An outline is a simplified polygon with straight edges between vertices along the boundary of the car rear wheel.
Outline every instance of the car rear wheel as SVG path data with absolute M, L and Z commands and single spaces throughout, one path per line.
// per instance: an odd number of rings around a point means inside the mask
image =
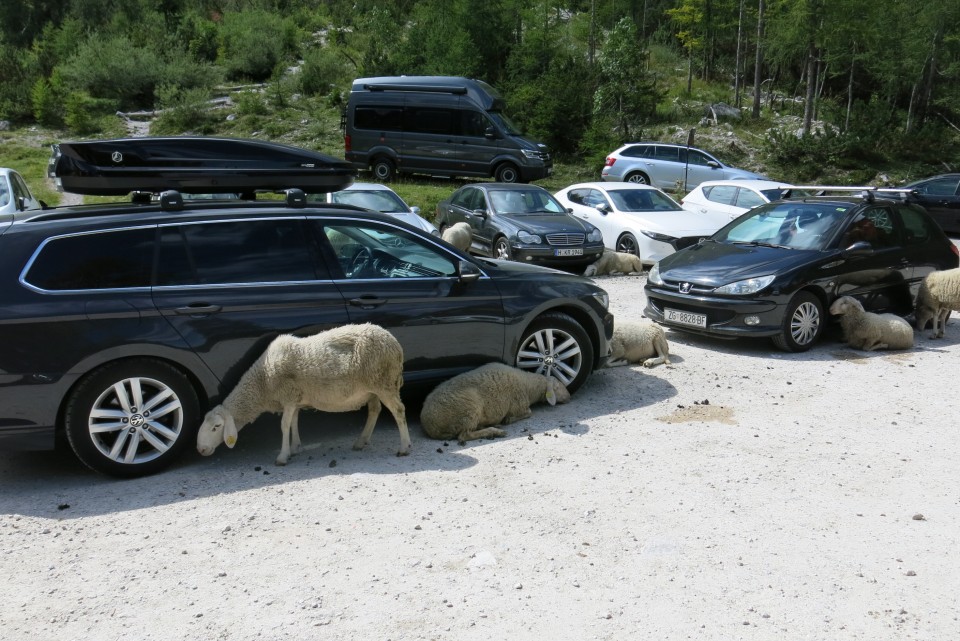
M 505 260 L 512 260 L 512 252 L 508 241 L 505 237 L 501 236 L 496 239 L 494 245 L 493 258 Z
M 519 182 L 519 171 L 513 164 L 506 162 L 498 166 L 495 173 L 495 181 L 503 183 L 515 183 Z
M 626 178 L 626 182 L 631 183 L 647 185 L 650 184 L 649 178 L 644 174 L 640 172 L 629 174 Z
M 618 252 L 629 253 L 640 257 L 637 239 L 632 233 L 624 233 L 618 240 L 616 244 L 616 251 Z
M 562 382 L 572 394 L 580 388 L 591 373 L 593 366 L 593 345 L 583 328 L 569 315 L 559 312 L 545 313 L 535 320 L 525 333 L 519 345 L 515 361 L 519 369 L 543 375 L 553 376 Z
M 112 363 L 95 370 L 80 382 L 69 398 L 65 414 L 66 434 L 71 447 L 82 462 L 98 472 L 119 477 L 134 477 L 155 473 L 166 467 L 179 457 L 183 450 L 195 441 L 199 415 L 199 404 L 196 391 L 186 376 L 170 364 L 154 359 L 139 359 Z
M 395 167 L 392 161 L 384 157 L 379 157 L 372 163 L 372 173 L 379 181 L 387 182 L 391 181 L 395 175 Z
M 809 350 L 817 341 L 822 333 L 824 325 L 824 315 L 823 306 L 819 298 L 809 292 L 801 291 L 793 297 L 787 307 L 783 322 L 781 333 L 771 338 L 775 345 L 782 350 L 790 352 L 801 352 Z

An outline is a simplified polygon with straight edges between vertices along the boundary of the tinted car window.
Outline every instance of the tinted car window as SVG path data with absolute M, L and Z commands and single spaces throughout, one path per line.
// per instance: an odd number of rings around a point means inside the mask
M 608 193 L 620 211 L 637 212 L 659 210 L 673 210 L 678 211 L 682 209 L 678 204 L 657 190 L 638 189 L 630 190 L 612 190 Z
M 363 129 L 373 129 L 395 131 L 400 131 L 402 127 L 402 108 L 398 106 L 396 107 L 387 106 L 379 107 L 366 107 L 358 106 L 355 111 L 354 116 L 354 126 Z
M 457 110 L 438 108 L 414 107 L 407 106 L 404 111 L 404 131 L 411 132 L 438 134 L 454 134 L 457 115 Z
M 480 137 L 485 135 L 486 128 L 492 125 L 481 112 L 473 110 L 462 110 L 461 124 L 462 134 L 468 136 L 476 136 Z
M 693 165 L 707 166 L 711 159 L 702 153 L 694 150 L 689 150 L 687 156 L 689 159 L 689 163 Z M 682 152 L 680 155 L 682 160 L 684 155 Z
M 651 157 L 652 153 L 651 147 L 648 145 L 637 145 L 635 146 L 629 147 L 621 152 L 621 156 L 632 157 Z
M 150 228 L 111 231 L 56 238 L 44 244 L 25 277 L 26 282 L 36 287 L 47 290 L 69 290 L 150 287 L 150 270 L 153 259 L 155 228 Z
M 466 188 L 455 194 L 450 203 L 470 211 L 486 208 L 482 194 L 478 189 L 472 188 Z
M 678 162 L 680 158 L 678 148 L 674 147 L 660 146 L 655 146 L 655 158 L 659 160 L 672 161 Z
M 328 225 L 322 226 L 322 233 L 327 239 L 339 264 L 343 277 L 352 279 L 407 278 L 452 276 L 457 273 L 456 265 L 451 258 L 412 234 L 399 229 L 369 225 Z
M 956 195 L 958 186 L 958 179 L 954 178 L 941 178 L 929 181 L 926 183 L 913 188 L 920 193 L 930 195 Z
M 905 229 L 905 244 L 910 245 L 923 245 L 936 235 L 936 225 L 930 218 L 911 208 L 908 207 L 900 209 L 901 219 Z
M 161 228 L 160 247 L 157 274 L 157 286 L 176 285 L 273 282 L 313 280 L 317 278 L 316 266 L 311 254 L 302 221 L 298 219 L 276 219 L 278 220 L 233 221 L 175 225 Z

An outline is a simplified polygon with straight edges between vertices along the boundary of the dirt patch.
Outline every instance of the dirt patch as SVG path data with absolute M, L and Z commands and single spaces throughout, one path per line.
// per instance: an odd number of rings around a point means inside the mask
M 699 403 L 691 406 L 680 405 L 675 411 L 668 415 L 657 417 L 657 420 L 671 424 L 698 422 L 717 422 L 730 425 L 737 425 L 732 408 Z

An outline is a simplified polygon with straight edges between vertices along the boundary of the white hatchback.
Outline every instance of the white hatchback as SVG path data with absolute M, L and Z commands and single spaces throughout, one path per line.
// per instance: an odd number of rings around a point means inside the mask
M 752 208 L 781 198 L 784 190 L 793 188 L 789 184 L 766 180 L 757 180 L 738 179 L 728 180 L 706 181 L 697 186 L 680 201 L 684 209 L 695 213 L 727 216 L 727 221 L 735 219 Z

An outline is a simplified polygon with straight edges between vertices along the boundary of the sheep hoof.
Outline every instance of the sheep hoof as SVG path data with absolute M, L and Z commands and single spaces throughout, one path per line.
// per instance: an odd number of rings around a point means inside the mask
M 408 456 L 410 452 L 408 451 L 410 450 L 401 450 L 397 452 L 397 457 L 399 457 Z
M 366 447 L 367 443 L 368 442 L 361 440 L 357 440 L 352 447 L 353 450 L 357 451 L 362 450 Z
M 276 460 L 276 465 L 280 466 L 284 466 L 287 464 L 288 458 L 278 457 Z

